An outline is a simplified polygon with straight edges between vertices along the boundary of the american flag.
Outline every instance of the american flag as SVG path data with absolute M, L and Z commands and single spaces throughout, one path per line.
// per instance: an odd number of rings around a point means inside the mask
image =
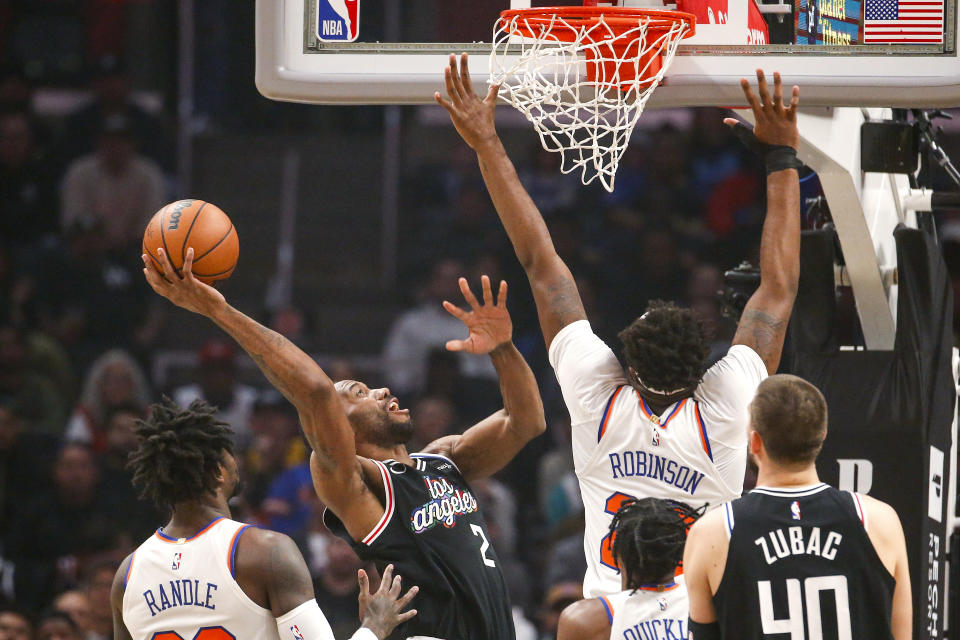
M 865 0 L 864 40 L 865 44 L 878 43 L 942 43 L 944 34 L 944 0 Z

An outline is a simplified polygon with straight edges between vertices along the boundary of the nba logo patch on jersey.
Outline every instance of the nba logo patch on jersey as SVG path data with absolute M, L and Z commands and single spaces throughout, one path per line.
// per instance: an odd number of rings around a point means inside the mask
M 659 431 L 655 430 L 653 431 L 652 440 L 652 446 L 659 446 L 660 444 L 660 436 Z
M 180 567 L 182 555 L 183 554 L 178 552 L 174 554 L 173 559 L 171 566 L 171 570 L 178 570 Z
M 305 640 L 304 636 L 299 629 L 297 625 L 290 626 L 291 633 L 294 640 Z
M 800 506 L 798 501 L 793 501 L 791 505 L 791 512 L 793 520 L 801 520 L 801 515 Z
M 317 0 L 317 37 L 322 42 L 351 42 L 356 40 L 359 34 L 359 0 Z
M 657 603 L 661 611 L 666 611 L 667 607 L 667 599 L 664 597 L 662 597 L 657 600 Z

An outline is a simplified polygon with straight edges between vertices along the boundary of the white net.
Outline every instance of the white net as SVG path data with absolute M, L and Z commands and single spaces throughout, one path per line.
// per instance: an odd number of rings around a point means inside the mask
M 494 27 L 493 46 L 490 58 L 490 82 L 501 84 L 500 96 L 524 114 L 534 126 L 546 151 L 561 152 L 563 173 L 580 171 L 583 185 L 598 179 L 607 191 L 613 191 L 616 171 L 636 123 L 647 101 L 663 77 L 680 41 L 692 31 L 690 22 L 680 20 L 665 20 L 661 17 L 632 16 L 630 24 L 624 25 L 625 18 L 598 15 L 586 21 L 582 17 L 509 12 Z

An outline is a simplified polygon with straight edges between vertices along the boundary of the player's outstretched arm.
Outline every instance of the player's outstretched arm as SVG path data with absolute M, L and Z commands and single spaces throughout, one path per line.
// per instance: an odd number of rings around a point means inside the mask
M 122 562 L 116 573 L 112 584 L 111 593 L 111 605 L 113 621 L 113 636 L 114 640 L 132 640 L 132 637 L 125 625 L 123 618 L 123 600 L 125 589 L 125 584 L 126 576 L 133 554 L 131 554 Z
M 764 362 L 769 374 L 774 374 L 779 366 L 788 323 L 796 297 L 799 275 L 800 231 L 800 196 L 795 154 L 799 141 L 796 118 L 800 90 L 795 85 L 788 105 L 783 100 L 782 83 L 779 73 L 774 73 L 774 92 L 771 98 L 763 71 L 757 70 L 759 100 L 746 79 L 740 83 L 755 117 L 753 145 L 767 159 L 767 211 L 762 233 L 760 255 L 761 284 L 748 302 L 741 317 L 733 343 L 746 345 L 755 350 Z M 726 119 L 727 124 L 740 127 L 736 120 Z
M 532 439 L 545 431 L 544 411 L 536 380 L 528 364 L 512 342 L 512 323 L 506 307 L 507 283 L 501 280 L 497 300 L 493 295 L 489 279 L 485 274 L 482 278 L 482 304 L 477 300 L 465 278 L 458 280 L 461 290 L 471 310 L 466 312 L 448 301 L 443 302 L 444 309 L 465 323 L 470 335 L 464 340 L 452 340 L 446 344 L 447 350 L 489 355 L 498 373 L 504 408 L 461 434 L 443 437 L 427 446 L 425 452 L 445 455 L 454 461 L 467 480 L 490 476 L 504 467 Z
M 459 134 L 477 153 L 482 174 L 495 207 L 528 278 L 534 295 L 547 347 L 563 327 L 586 316 L 573 276 L 556 252 L 546 225 L 538 209 L 524 188 L 495 130 L 494 115 L 499 87 L 492 86 L 484 100 L 475 95 L 467 64 L 467 53 L 460 57 L 458 68 L 456 55 L 450 55 L 450 64 L 445 70 L 447 98 L 435 93 L 435 100 L 448 111 Z
M 351 531 L 362 531 L 361 536 L 374 526 L 382 513 L 382 504 L 366 489 L 355 448 L 354 433 L 348 422 L 333 383 L 315 361 L 283 336 L 261 325 L 229 305 L 221 293 L 196 279 L 192 274 L 193 248 L 188 248 L 181 277 L 175 273 L 163 248 L 159 250 L 163 274 L 158 273 L 144 254 L 144 273 L 151 287 L 159 294 L 182 308 L 206 316 L 234 338 L 251 357 L 273 385 L 297 408 L 304 433 L 313 451 L 310 468 L 323 479 L 315 485 L 322 500 L 334 509 Z

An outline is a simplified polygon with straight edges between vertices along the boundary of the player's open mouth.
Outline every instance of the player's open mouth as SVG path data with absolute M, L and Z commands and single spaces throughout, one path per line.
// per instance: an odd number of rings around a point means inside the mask
M 387 403 L 386 408 L 388 412 L 395 413 L 408 414 L 410 410 L 406 409 L 400 409 L 399 403 L 396 398 L 393 398 Z

